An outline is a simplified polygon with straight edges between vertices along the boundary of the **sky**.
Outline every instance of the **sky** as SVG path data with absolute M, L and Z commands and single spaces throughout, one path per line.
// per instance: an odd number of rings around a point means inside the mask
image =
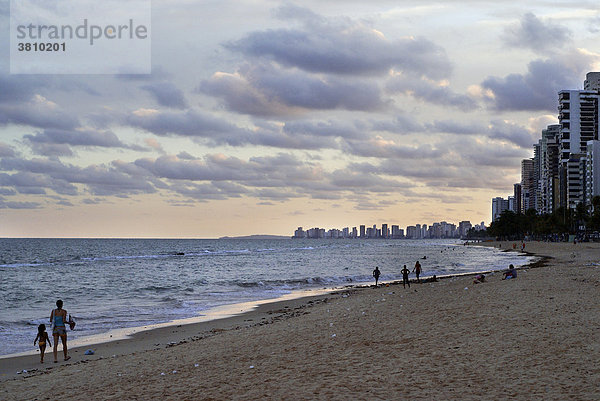
M 115 237 L 204 238 L 257 234 L 291 235 L 297 227 L 339 228 L 366 225 L 397 224 L 401 226 L 447 221 L 491 222 L 491 197 L 511 195 L 513 184 L 520 181 L 520 160 L 533 156 L 532 146 L 541 136 L 541 129 L 557 122 L 557 91 L 582 88 L 587 71 L 600 71 L 600 9 L 596 1 L 429 1 L 381 1 L 168 0 L 152 2 L 151 43 L 151 74 L 96 75 L 9 74 L 9 1 L 0 2 L 0 237 Z

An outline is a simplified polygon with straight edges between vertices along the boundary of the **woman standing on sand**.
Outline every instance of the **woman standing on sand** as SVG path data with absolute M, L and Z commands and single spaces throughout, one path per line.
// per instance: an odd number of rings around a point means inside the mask
M 57 300 L 56 303 L 57 309 L 53 309 L 50 316 L 50 321 L 53 325 L 53 332 L 54 344 L 53 349 L 54 359 L 54 363 L 57 363 L 57 356 L 58 338 L 60 335 L 63 346 L 64 358 L 65 362 L 71 358 L 68 356 L 67 347 L 67 337 L 66 326 L 65 324 L 67 320 L 67 311 L 62 308 L 63 304 L 63 300 Z
M 422 271 L 421 265 L 419 261 L 417 260 L 414 267 L 413 272 L 415 272 L 416 276 L 417 282 L 420 283 L 420 281 L 419 277 Z

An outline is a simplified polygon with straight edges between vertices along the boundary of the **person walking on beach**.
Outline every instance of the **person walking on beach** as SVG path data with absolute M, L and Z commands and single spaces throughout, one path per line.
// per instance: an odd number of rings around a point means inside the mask
M 419 277 L 422 271 L 421 265 L 419 261 L 417 260 L 414 267 L 413 272 L 415 273 L 416 277 L 418 283 L 420 283 L 420 281 Z
M 379 269 L 377 265 L 376 267 L 372 274 L 375 279 L 376 283 L 375 285 L 377 288 L 378 282 L 378 278 L 380 277 L 380 273 L 381 274 Z
M 37 341 L 39 346 L 40 352 L 40 362 L 44 364 L 44 360 L 46 345 L 47 343 L 50 347 L 52 345 L 50 341 L 47 331 L 46 333 L 46 328 L 45 324 L 40 324 L 38 327 L 38 333 L 34 341 L 34 347 Z
M 403 275 L 403 287 L 406 288 L 406 285 L 407 283 L 410 289 L 410 282 L 408 277 L 410 272 L 409 268 L 408 270 L 405 264 L 402 269 L 401 272 Z
M 64 362 L 72 358 L 68 356 L 67 343 L 67 336 L 66 327 L 65 323 L 67 322 L 67 311 L 62 308 L 63 304 L 63 300 L 57 300 L 56 303 L 57 308 L 52 310 L 50 317 L 50 321 L 53 325 L 53 331 L 54 345 L 53 347 L 54 363 L 57 363 L 57 356 L 58 338 L 60 335 L 63 346 L 64 358 Z

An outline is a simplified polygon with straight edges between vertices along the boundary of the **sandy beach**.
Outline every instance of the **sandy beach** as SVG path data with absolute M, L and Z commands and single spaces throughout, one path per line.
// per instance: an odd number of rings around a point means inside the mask
M 377 288 L 354 288 L 320 296 L 265 304 L 250 313 L 211 322 L 170 327 L 139 333 L 131 339 L 94 346 L 95 356 L 83 356 L 84 349 L 73 349 L 71 361 L 53 364 L 51 350 L 42 366 L 37 356 L 0 359 L 0 398 L 8 400 L 39 399 L 92 399 L 113 400 L 136 399 L 200 400 L 259 399 L 495 399 L 600 400 L 600 244 L 581 244 L 526 242 L 525 252 L 546 257 L 544 262 L 519 270 L 517 280 L 502 280 L 502 273 L 487 274 L 485 283 L 473 284 L 473 276 L 449 278 L 433 283 L 411 284 L 410 288 L 395 283 Z M 485 245 L 512 249 L 512 243 L 485 243 Z

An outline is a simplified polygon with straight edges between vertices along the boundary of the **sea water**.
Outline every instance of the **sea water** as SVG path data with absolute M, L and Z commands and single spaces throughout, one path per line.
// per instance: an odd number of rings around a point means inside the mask
M 277 298 L 298 290 L 329 288 L 373 282 L 372 272 L 376 265 L 381 271 L 380 281 L 401 280 L 400 270 L 405 263 L 411 271 L 417 259 L 422 264 L 422 277 L 504 269 L 511 263 L 518 266 L 530 263 L 531 257 L 487 247 L 464 246 L 457 240 L 374 240 L 352 239 L 337 240 L 281 239 L 259 240 L 225 239 L 217 240 L 89 239 L 0 239 L 0 356 L 32 350 L 39 323 L 45 323 L 50 334 L 49 316 L 57 299 L 62 299 L 67 310 L 77 322 L 76 330 L 69 332 L 69 341 L 128 327 L 139 327 L 204 315 L 209 309 L 223 305 Z

